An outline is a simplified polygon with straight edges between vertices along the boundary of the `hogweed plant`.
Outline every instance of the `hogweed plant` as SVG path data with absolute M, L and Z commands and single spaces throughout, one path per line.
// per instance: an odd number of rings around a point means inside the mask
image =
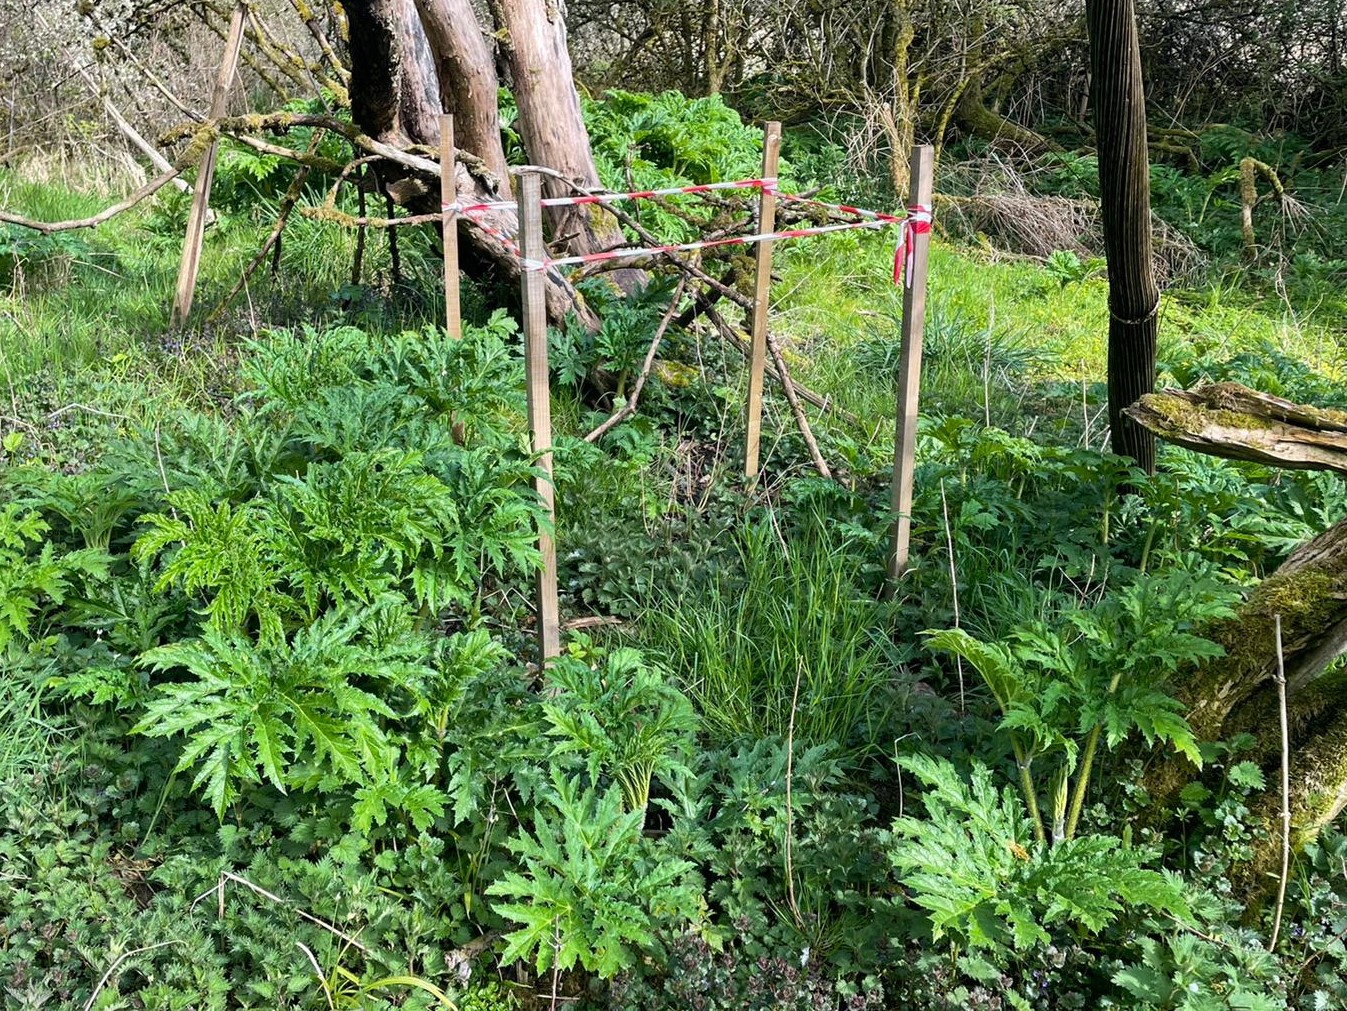
M 1112 750 L 1136 732 L 1150 745 L 1163 741 L 1201 767 L 1201 755 L 1178 701 L 1164 691 L 1168 677 L 1181 667 L 1222 655 L 1222 648 L 1193 631 L 1204 621 L 1231 615 L 1232 590 L 1177 570 L 1163 576 L 1142 577 L 1089 608 L 1073 602 L 1062 610 L 1057 628 L 1039 619 L 1012 629 L 1004 642 L 985 642 L 958 628 L 927 632 L 929 646 L 961 657 L 977 670 L 1001 712 L 1001 728 L 1007 733 L 1035 840 L 1058 843 L 1075 838 L 1100 743 Z M 1033 772 L 1035 759 L 1054 754 L 1059 762 L 1050 791 L 1049 822 L 1045 821 Z

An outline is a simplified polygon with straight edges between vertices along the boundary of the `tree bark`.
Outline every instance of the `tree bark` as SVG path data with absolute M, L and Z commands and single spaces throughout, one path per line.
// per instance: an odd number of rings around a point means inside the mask
M 1086 9 L 1101 196 L 1101 214 L 1109 280 L 1108 393 L 1112 447 L 1115 453 L 1131 458 L 1149 474 L 1155 467 L 1155 437 L 1123 412 L 1154 387 L 1159 295 L 1152 259 L 1147 133 L 1139 42 L 1133 0 L 1087 0 Z
M 498 108 L 498 82 L 493 58 L 469 0 L 416 0 L 416 7 L 435 57 L 438 72 L 440 100 L 444 110 L 454 116 L 456 144 L 480 158 L 487 169 L 501 180 L 501 193 L 509 194 L 508 168 L 502 144 Z
M 1281 742 L 1267 729 L 1278 725 L 1279 698 L 1272 678 L 1277 668 L 1276 625 L 1281 623 L 1294 788 L 1291 795 L 1293 842 L 1300 848 L 1347 807 L 1347 671 L 1331 669 L 1347 649 L 1347 519 L 1298 547 L 1274 573 L 1260 583 L 1234 616 L 1203 629 L 1206 636 L 1222 646 L 1225 654 L 1198 667 L 1179 680 L 1177 695 L 1187 706 L 1189 723 L 1200 741 L 1212 741 L 1250 732 L 1259 739 L 1254 758 L 1272 762 Z M 1229 383 L 1145 396 L 1128 414 L 1165 438 L 1213 455 L 1293 467 L 1347 471 L 1347 413 L 1297 404 Z M 1254 860 L 1235 875 L 1252 896 L 1261 896 L 1280 858 L 1280 798 L 1273 789 L 1254 801 L 1252 811 L 1269 829 L 1265 841 L 1255 847 Z M 1181 756 L 1171 756 L 1147 773 L 1147 788 L 1158 807 L 1167 807 L 1196 772 Z
M 1051 151 L 1061 151 L 1060 145 L 1036 131 L 1013 122 L 998 114 L 987 107 L 982 88 L 982 68 L 974 68 L 963 87 L 955 109 L 956 120 L 967 132 L 995 144 L 1008 145 L 1019 148 L 1028 154 L 1038 154 Z
M 1146 395 L 1125 412 L 1132 420 L 1167 440 L 1208 455 L 1297 469 L 1331 470 L 1347 474 L 1347 412 L 1301 405 L 1249 389 L 1235 382 L 1203 385 L 1191 391 L 1169 390 Z
M 355 0 L 344 5 L 348 23 L 351 76 L 350 92 L 352 119 L 362 129 L 377 140 L 397 146 L 407 146 L 411 139 L 403 131 L 399 114 L 403 71 L 402 56 L 398 46 L 401 22 L 396 12 L 401 0 Z
M 493 7 L 505 35 L 501 43 L 511 69 L 513 91 L 518 105 L 521 137 L 532 163 L 547 167 L 588 189 L 601 186 L 574 82 L 561 6 L 558 0 L 499 0 Z M 552 207 L 545 209 L 554 244 L 564 247 L 572 255 L 603 251 L 624 241 L 616 219 L 597 205 Z M 560 179 L 543 177 L 543 192 L 548 197 L 571 196 L 574 192 Z M 626 272 L 639 278 L 638 272 Z
M 350 41 L 352 114 L 356 124 L 378 143 L 404 149 L 414 143 L 432 147 L 438 143 L 439 94 L 425 86 L 424 63 L 409 71 L 408 65 L 419 52 L 415 34 L 421 30 L 410 0 L 350 0 L 346 6 Z M 517 253 L 496 235 L 477 226 L 478 221 L 507 236 L 518 235 L 518 218 L 512 210 L 500 210 L 459 220 L 460 235 L 471 247 L 510 277 L 518 278 L 520 270 Z M 499 201 L 508 176 L 497 176 L 475 152 L 463 150 L 455 169 L 455 192 L 462 203 Z M 391 166 L 411 185 L 394 188 L 399 200 L 424 214 L 440 211 L 439 185 L 431 185 L 437 166 L 424 159 L 400 159 L 408 164 Z M 572 314 L 588 329 L 597 329 L 597 320 L 567 281 L 553 269 L 544 275 L 544 296 L 549 318 L 560 323 Z M 453 60 L 437 59 L 438 66 L 453 65 Z M 565 83 L 573 96 L 574 89 L 568 76 Z M 407 111 L 410 106 L 420 106 L 412 114 Z M 503 155 L 498 155 L 498 163 L 504 165 Z

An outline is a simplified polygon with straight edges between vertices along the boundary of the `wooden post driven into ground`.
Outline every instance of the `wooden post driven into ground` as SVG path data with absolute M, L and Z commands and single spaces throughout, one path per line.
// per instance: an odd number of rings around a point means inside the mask
M 898 377 L 894 468 L 891 492 L 891 506 L 895 516 L 887 568 L 890 589 L 908 568 L 913 482 L 929 244 L 929 234 L 910 234 L 908 241 L 912 243 L 910 266 L 904 280 L 899 373 Z M 934 157 L 933 146 L 914 147 L 911 158 L 909 208 L 918 206 L 929 209 L 932 204 Z
M 521 175 L 518 205 L 522 256 L 526 262 L 521 273 L 527 383 L 527 409 L 533 452 L 538 455 L 537 466 L 541 472 L 534 485 L 545 511 L 539 533 L 540 567 L 537 580 L 537 626 L 541 666 L 560 653 L 560 630 L 556 552 L 553 536 L 555 525 L 555 505 L 552 472 L 550 400 L 546 310 L 542 269 L 530 269 L 530 264 L 541 264 L 546 256 L 542 225 L 541 189 L 539 175 L 531 172 Z
M 770 297 L 772 242 L 764 241 L 757 244 L 755 290 L 751 326 L 750 364 L 747 404 L 745 453 L 745 477 L 750 481 L 757 477 L 759 466 L 763 391 L 767 348 L 767 331 Z M 771 233 L 775 225 L 775 185 L 780 145 L 781 123 L 773 121 L 765 123 L 763 145 L 763 163 L 761 178 L 767 182 L 760 192 L 759 233 Z
M 446 306 L 446 333 L 452 339 L 459 339 L 461 335 L 459 263 L 458 258 L 457 213 L 453 208 L 457 201 L 455 175 L 455 149 L 453 116 L 445 114 L 440 119 L 441 200 L 443 209 L 444 286 Z
M 218 142 L 212 141 L 201 159 L 189 216 L 174 301 L 171 312 L 170 325 L 177 326 L 184 324 L 190 313 L 199 269 Z M 229 90 L 237 69 L 242 42 L 245 5 L 241 3 L 235 7 L 228 32 L 223 56 L 212 97 L 210 117 L 214 120 L 225 117 Z

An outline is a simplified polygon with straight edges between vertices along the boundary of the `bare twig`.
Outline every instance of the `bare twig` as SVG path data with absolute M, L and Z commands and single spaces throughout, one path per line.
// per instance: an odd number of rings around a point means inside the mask
M 89 1011 L 93 1007 L 98 995 L 121 964 L 133 956 L 163 947 L 185 943 L 180 939 L 171 939 L 127 951 L 118 956 L 97 984 L 84 1006 L 83 1011 Z
M 652 369 L 655 358 L 666 331 L 675 313 L 686 284 L 686 277 L 681 277 L 669 305 L 654 334 L 646 354 L 639 374 L 625 403 L 615 411 L 602 423 L 584 437 L 585 442 L 594 443 L 610 430 L 635 413 L 641 392 Z
M 1291 848 L 1290 837 L 1291 824 L 1289 770 L 1289 739 L 1286 690 L 1287 686 L 1282 638 L 1281 614 L 1275 614 L 1275 641 L 1277 657 L 1277 672 L 1275 678 L 1278 694 L 1281 740 L 1281 819 L 1282 823 L 1281 846 L 1282 859 L 1273 928 L 1268 945 L 1268 951 L 1275 951 L 1280 932 L 1288 880 Z
M 119 420 L 128 420 L 126 415 L 99 409 L 80 403 L 71 403 L 52 411 L 46 415 L 47 420 L 53 420 L 72 411 L 79 411 L 103 417 Z
M 265 259 L 272 248 L 276 246 L 279 257 L 279 243 L 290 214 L 298 200 L 309 173 L 308 165 L 301 165 L 281 202 L 273 229 L 231 290 L 205 320 L 208 325 L 218 319 L 243 288 L 251 276 Z M 310 146 L 311 151 L 316 148 L 322 131 L 316 131 Z
M 822 455 L 800 402 L 785 360 L 772 334 L 768 332 L 766 336 L 767 347 L 776 365 L 778 379 L 801 434 L 807 446 L 815 468 L 822 477 L 829 479 L 833 477 L 831 470 Z
M 221 876 L 220 883 L 211 887 L 204 895 L 193 901 L 193 905 L 206 895 L 223 890 L 223 882 L 227 880 L 243 886 L 260 896 L 276 904 L 293 911 L 300 917 L 324 929 L 368 955 L 371 950 L 355 938 L 327 922 L 290 903 L 271 892 L 231 872 L 224 871 Z
M 176 178 L 189 166 L 190 161 L 179 161 L 171 170 L 141 187 L 125 199 L 90 217 L 56 222 L 38 222 L 0 209 L 0 221 L 37 231 L 44 235 L 65 231 L 96 227 L 143 201 Z
M 960 613 L 954 545 L 944 482 L 941 478 L 940 487 L 944 525 L 946 536 L 953 605 L 954 628 L 960 628 Z M 961 657 L 955 655 L 959 692 L 959 709 L 961 717 L 965 712 L 965 683 Z
M 302 942 L 296 941 L 297 946 L 303 951 L 312 966 L 316 976 L 326 998 L 330 1011 L 335 1011 L 335 1003 L 327 981 L 315 956 L 311 949 Z
M 709 305 L 704 308 L 703 313 L 724 339 L 746 357 L 749 352 L 748 342 L 733 329 L 714 306 Z M 832 412 L 854 427 L 860 428 L 860 421 L 857 416 L 839 407 L 827 398 L 808 388 L 796 383 L 795 390 L 800 397 L 822 410 Z M 779 383 L 781 378 L 774 364 L 769 364 L 765 371 L 767 375 Z

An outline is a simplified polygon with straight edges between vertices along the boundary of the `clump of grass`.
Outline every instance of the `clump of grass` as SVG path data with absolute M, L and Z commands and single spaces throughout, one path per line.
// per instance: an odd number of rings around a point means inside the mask
M 12 782 L 22 775 L 44 768 L 58 741 L 68 734 L 61 718 L 44 709 L 41 703 L 45 684 L 50 673 L 48 668 L 11 642 L 7 656 L 2 659 L 7 673 L 0 681 L 0 783 Z
M 725 741 L 787 736 L 798 675 L 799 683 L 794 728 L 794 740 L 806 744 L 834 744 L 856 760 L 875 746 L 896 674 L 886 607 L 858 593 L 852 578 L 857 565 L 845 554 L 832 550 L 820 533 L 810 532 L 783 547 L 773 527 L 765 522 L 746 528 L 740 544 L 741 571 L 680 594 L 671 593 L 658 600 L 646 623 L 647 645 L 682 681 L 712 737 Z

